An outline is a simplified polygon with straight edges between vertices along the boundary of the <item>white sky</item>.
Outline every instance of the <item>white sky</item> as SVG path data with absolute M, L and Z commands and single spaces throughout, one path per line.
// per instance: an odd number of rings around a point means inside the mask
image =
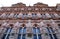
M 60 3 L 60 0 L 0 0 L 0 7 L 5 6 L 11 6 L 13 4 L 19 3 L 20 2 L 25 3 L 28 7 L 28 5 L 32 5 L 38 2 L 41 2 L 49 5 L 50 6 L 54 6 L 58 3 Z

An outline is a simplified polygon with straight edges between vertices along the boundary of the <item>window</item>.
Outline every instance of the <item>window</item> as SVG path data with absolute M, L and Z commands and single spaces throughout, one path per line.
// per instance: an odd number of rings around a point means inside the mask
M 36 13 L 32 13 L 32 16 L 33 18 L 37 16 L 37 14 Z
M 41 36 L 41 34 L 35 35 L 37 34 L 33 34 L 33 39 L 42 39 Z
M 25 39 L 26 38 L 26 34 L 23 34 L 22 37 L 22 39 Z
M 28 8 L 28 10 L 31 10 L 31 8 Z
M 32 13 L 32 15 L 38 15 L 36 13 Z
M 19 30 L 19 33 L 25 34 L 26 32 L 26 27 L 22 28 L 22 26 Z
M 18 34 L 18 39 L 21 39 L 21 34 Z
M 50 14 L 52 18 L 56 17 L 52 14 Z
M 33 34 L 36 34 L 36 29 L 37 28 L 33 27 Z
M 42 8 L 42 10 L 46 10 L 46 8 Z
M 0 11 L 4 10 L 2 9 L 4 8 L 0 8 Z
M 13 18 L 14 17 L 14 13 L 11 13 L 9 16 L 9 18 Z
M 48 27 L 47 26 L 47 30 L 50 37 L 50 39 L 53 39 L 52 35 L 49 33 L 51 33 Z
M 38 10 L 38 8 L 35 8 L 35 10 Z
M 23 13 L 23 15 L 29 15 L 27 13 Z
M 49 8 L 50 11 L 53 9 Z
M 45 16 L 50 18 L 51 16 L 50 17 L 49 13 L 44 14 L 47 15 Z
M 53 39 L 54 36 L 54 39 L 58 39 L 57 38 L 56 34 L 53 34 L 54 32 L 52 28 L 53 27 L 49 27 L 49 29 L 47 26 L 48 33 L 51 39 Z M 52 33 L 52 34 L 51 35 L 51 33 Z
M 20 27 L 18 37 L 18 39 L 22 39 L 20 38 L 25 39 L 26 39 L 26 27 L 22 28 L 23 27 Z M 22 34 L 21 35 L 21 33 L 22 33 Z
M 33 27 L 33 32 L 34 34 L 39 33 L 40 33 L 40 29 L 38 28 Z
M 32 39 L 37 39 L 37 35 L 35 33 L 33 36 L 34 38 Z
M 28 35 L 26 36 L 31 38 L 32 36 L 32 34 L 26 34 Z
M 22 26 L 19 30 L 19 33 L 23 33 L 22 30 Z
M 21 10 L 24 10 L 24 8 L 21 8 Z
M 8 12 L 10 9 L 11 8 L 7 8 Z
M 40 30 L 37 26 L 37 28 L 33 27 L 33 39 L 42 39 L 40 32 Z
M 3 35 L 2 39 L 9 39 L 10 31 L 11 33 L 12 28 L 6 28 L 6 29 L 5 33 L 7 33 Z
M 41 39 L 42 39 L 41 34 L 38 34 L 38 38 Z
M 14 8 L 14 10 L 17 10 L 19 8 Z
M 17 17 L 18 15 L 18 14 L 14 14 L 15 19 L 16 18 L 19 18 Z
M 26 27 L 23 28 L 23 33 L 26 34 Z
M 58 28 L 60 29 L 60 24 L 58 24 Z
M 37 32 L 35 33 L 40 33 L 40 29 L 38 27 L 36 30 Z
M 23 17 L 22 15 L 23 19 L 27 17 L 28 14 L 27 13 L 23 13 Z

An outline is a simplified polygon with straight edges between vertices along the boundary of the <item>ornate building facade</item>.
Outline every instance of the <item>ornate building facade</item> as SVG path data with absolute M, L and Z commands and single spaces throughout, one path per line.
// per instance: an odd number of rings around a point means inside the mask
M 25 4 L 21 3 L 14 4 L 10 7 L 0 7 L 0 39 L 60 39 L 60 4 L 58 4 L 55 6 L 48 6 L 47 4 L 39 3 L 40 2 L 37 3 L 32 6 L 26 6 Z

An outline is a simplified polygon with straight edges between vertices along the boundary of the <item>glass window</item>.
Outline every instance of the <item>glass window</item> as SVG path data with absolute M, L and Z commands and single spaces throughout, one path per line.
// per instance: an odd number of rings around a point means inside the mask
M 52 27 L 49 27 L 52 32 L 53 34 L 54 32 Z
M 23 33 L 22 30 L 22 28 L 20 28 L 19 31 L 19 33 Z
M 37 28 L 33 27 L 33 34 L 36 34 L 36 29 Z
M 47 26 L 47 30 L 50 37 L 50 39 L 53 39 L 52 35 L 49 33 L 51 33 L 48 27 Z
M 24 8 L 21 8 L 21 10 L 24 10 Z
M 32 15 L 38 15 L 36 13 L 32 13 Z
M 26 32 L 26 27 L 24 27 L 23 30 L 23 34 L 27 33 Z
M 38 34 L 38 39 L 42 39 L 41 34 Z
M 21 27 L 19 32 L 25 34 L 26 32 L 26 27 L 22 28 Z
M 53 34 L 54 32 L 52 28 L 50 27 L 48 28 L 47 29 L 49 33 L 50 38 L 53 39 L 53 37 L 56 39 L 57 39 L 57 38 L 56 34 Z M 51 35 L 51 33 L 52 33 L 52 34 Z
M 24 33 L 22 36 L 22 39 L 26 39 L 26 35 Z
M 36 33 L 40 33 L 40 29 L 39 28 L 35 28 L 34 26 L 33 31 L 33 33 L 36 34 Z
M 9 39 L 10 33 L 12 29 L 13 28 L 7 28 L 5 33 L 7 33 L 3 35 L 2 39 Z
M 18 34 L 18 39 L 21 39 L 21 34 Z
M 31 10 L 31 8 L 28 8 L 28 10 Z
M 50 14 L 52 18 L 56 17 L 52 14 Z
M 40 33 L 40 29 L 38 28 L 36 28 L 37 32 L 35 33 Z
M 38 10 L 38 8 L 35 8 L 35 10 Z
M 58 28 L 60 29 L 60 24 L 58 24 Z
M 17 17 L 18 15 L 18 14 L 14 14 L 15 19 L 16 18 L 19 18 Z
M 37 35 L 35 33 L 33 36 L 33 39 L 37 39 Z

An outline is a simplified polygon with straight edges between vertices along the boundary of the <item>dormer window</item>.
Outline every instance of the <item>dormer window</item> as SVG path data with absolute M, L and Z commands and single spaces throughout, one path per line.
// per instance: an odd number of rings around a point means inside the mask
M 24 8 L 21 8 L 21 10 L 24 10 Z
M 60 3 L 58 6 L 57 4 L 57 9 L 55 10 L 59 11 L 60 9 Z
M 10 8 L 7 8 L 7 10 L 10 10 Z
M 53 9 L 50 8 L 49 10 L 51 11 Z
M 28 8 L 28 10 L 31 10 L 31 8 Z
M 42 10 L 47 10 L 44 8 L 42 8 Z
M 35 10 L 38 10 L 38 8 L 35 8 Z
M 17 10 L 17 8 L 13 9 L 16 10 Z

